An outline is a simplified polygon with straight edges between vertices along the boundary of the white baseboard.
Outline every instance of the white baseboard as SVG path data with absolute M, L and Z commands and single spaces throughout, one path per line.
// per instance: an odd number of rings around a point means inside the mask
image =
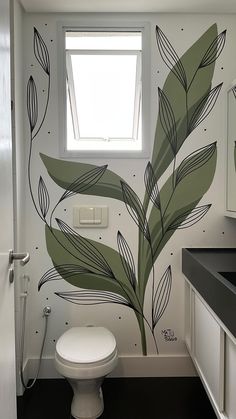
M 117 367 L 109 377 L 176 377 L 197 376 L 196 371 L 191 359 L 188 355 L 161 355 L 157 356 L 123 356 L 119 357 L 119 361 Z M 55 369 L 53 358 L 43 358 L 42 361 L 40 371 L 39 378 L 62 378 Z M 28 361 L 25 367 L 29 378 L 34 378 L 37 369 L 38 361 L 39 360 L 31 358 Z

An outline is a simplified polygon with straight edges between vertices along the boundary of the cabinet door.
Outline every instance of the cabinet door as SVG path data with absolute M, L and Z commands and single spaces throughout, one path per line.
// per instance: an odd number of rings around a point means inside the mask
M 227 138 L 227 174 L 226 197 L 226 210 L 228 211 L 227 215 L 236 218 L 236 189 L 235 187 L 236 181 L 235 152 L 235 143 L 236 121 L 235 115 L 236 109 L 236 101 L 235 94 L 232 87 L 228 92 L 227 97 Z
M 236 419 L 236 345 L 227 335 L 226 339 L 225 352 L 225 410 L 226 416 L 230 419 Z
M 185 282 L 185 342 L 190 353 L 191 353 L 192 348 L 191 345 L 191 291 L 192 293 L 190 286 L 186 280 Z
M 223 386 L 224 340 L 224 333 L 218 323 L 205 305 L 195 293 L 194 300 L 194 332 L 193 353 L 194 359 L 205 385 L 206 389 L 220 411 L 223 411 Z

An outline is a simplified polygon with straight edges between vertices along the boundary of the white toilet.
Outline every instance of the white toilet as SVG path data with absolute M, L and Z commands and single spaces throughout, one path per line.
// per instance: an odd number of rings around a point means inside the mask
M 74 394 L 71 407 L 71 415 L 77 419 L 94 419 L 99 417 L 102 413 L 104 409 L 101 385 L 105 377 L 113 370 L 117 363 L 118 359 L 116 341 L 112 333 L 104 327 L 72 327 L 61 336 L 57 342 L 55 356 L 55 365 L 58 372 L 68 380 L 72 387 Z

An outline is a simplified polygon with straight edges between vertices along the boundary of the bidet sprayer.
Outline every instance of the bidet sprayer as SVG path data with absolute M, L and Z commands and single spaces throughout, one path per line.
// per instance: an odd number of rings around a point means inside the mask
M 51 307 L 49 306 L 45 306 L 43 310 L 43 316 L 44 316 L 48 317 L 51 313 Z

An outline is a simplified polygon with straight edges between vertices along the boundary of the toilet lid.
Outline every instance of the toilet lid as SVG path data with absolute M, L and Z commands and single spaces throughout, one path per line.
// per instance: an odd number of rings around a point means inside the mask
M 66 360 L 70 362 L 79 363 L 86 363 L 97 362 L 105 359 L 111 356 L 116 349 L 116 343 L 115 339 L 113 335 L 110 331 L 103 327 L 73 327 L 67 331 L 61 336 L 57 342 L 56 346 L 56 350 L 59 356 Z

